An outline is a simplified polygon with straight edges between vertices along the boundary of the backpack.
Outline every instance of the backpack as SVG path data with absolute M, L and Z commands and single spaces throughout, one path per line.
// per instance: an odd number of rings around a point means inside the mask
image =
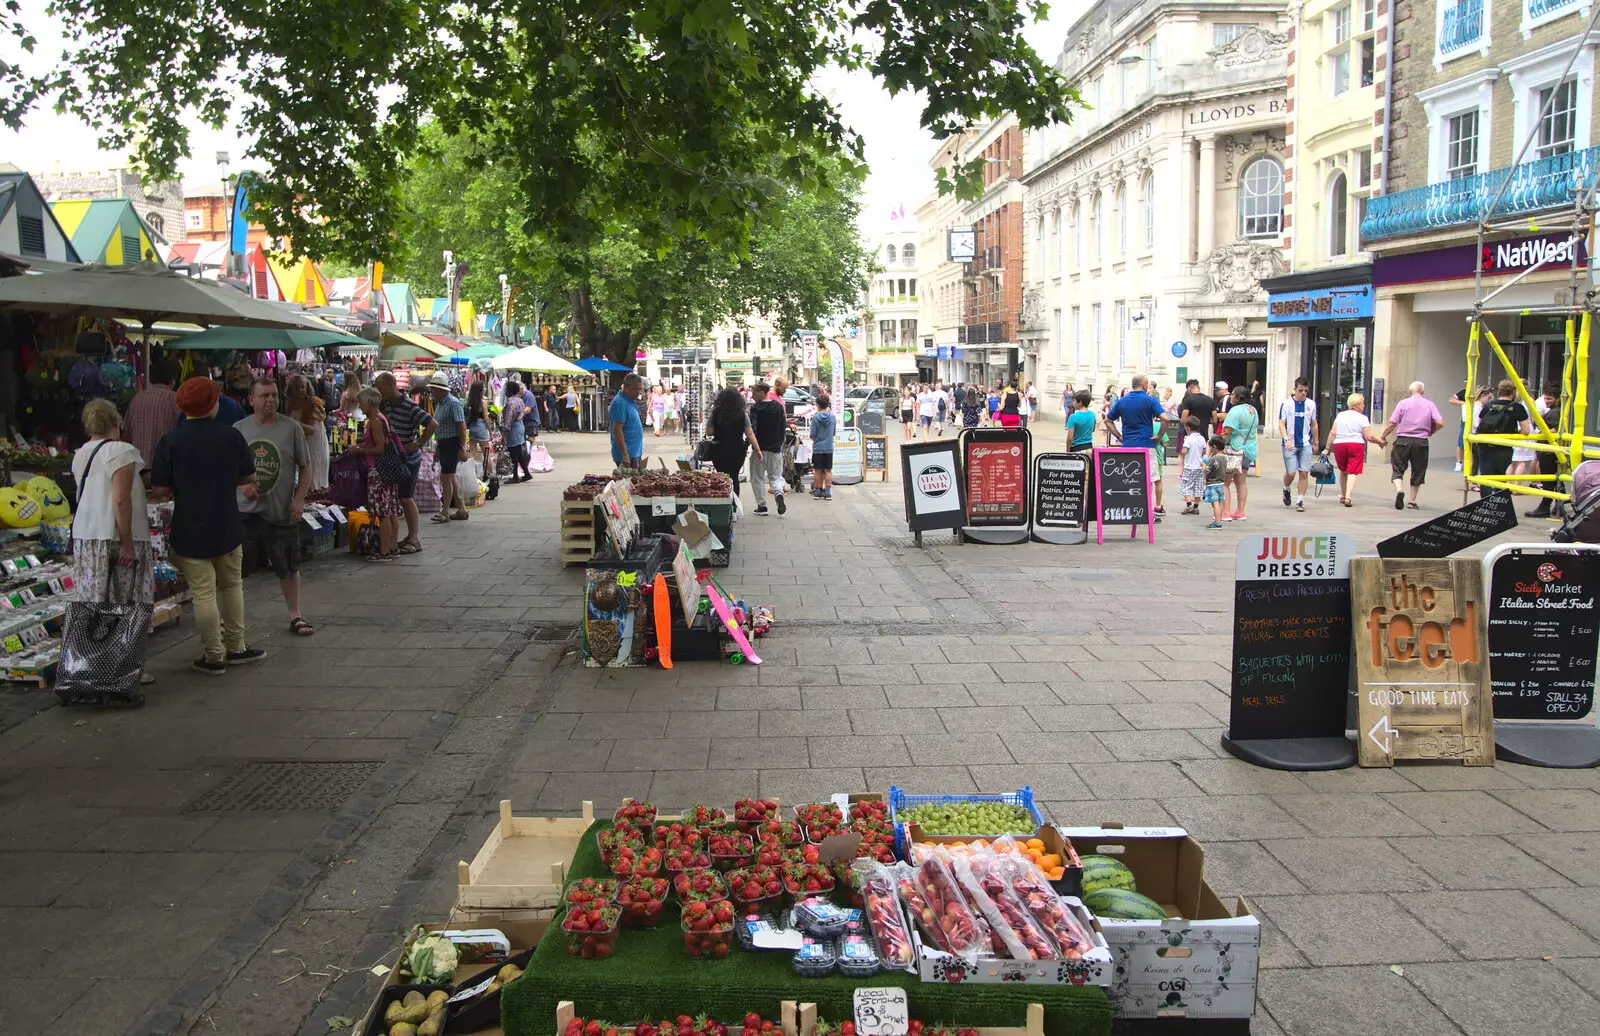
M 1482 434 L 1514 434 L 1519 430 L 1520 420 L 1516 418 L 1513 408 L 1519 405 L 1515 400 L 1495 400 L 1485 405 L 1481 413 L 1477 433 Z

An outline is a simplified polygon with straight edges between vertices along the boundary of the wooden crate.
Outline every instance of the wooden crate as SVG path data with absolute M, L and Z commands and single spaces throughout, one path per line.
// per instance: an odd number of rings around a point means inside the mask
M 471 863 L 459 862 L 457 908 L 468 910 L 513 910 L 554 908 L 559 902 L 571 860 L 581 838 L 594 821 L 593 802 L 583 801 L 581 818 L 515 817 L 509 800 L 500 801 L 500 820 Z
M 563 565 L 567 565 L 587 562 L 593 558 L 596 547 L 596 534 L 592 501 L 563 499 L 560 506 L 561 558 Z

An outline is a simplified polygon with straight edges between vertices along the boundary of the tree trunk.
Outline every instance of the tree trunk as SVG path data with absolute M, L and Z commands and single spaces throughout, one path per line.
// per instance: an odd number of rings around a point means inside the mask
M 600 357 L 625 366 L 632 370 L 636 362 L 633 331 L 629 328 L 615 329 L 595 314 L 588 284 L 572 288 L 569 294 L 571 304 L 573 325 L 577 331 L 580 345 L 579 352 L 582 357 Z M 609 382 L 612 387 L 619 387 L 627 372 L 618 371 L 609 373 Z

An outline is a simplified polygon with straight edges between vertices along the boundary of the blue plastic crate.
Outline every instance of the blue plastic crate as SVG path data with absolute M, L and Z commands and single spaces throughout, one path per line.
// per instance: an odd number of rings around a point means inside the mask
M 1048 822 L 1035 802 L 1031 786 L 1025 786 L 1014 792 L 986 794 L 909 794 L 902 788 L 891 786 L 888 799 L 891 821 L 894 825 L 897 854 L 906 859 L 905 826 L 898 818 L 899 812 L 918 805 L 929 804 L 944 804 L 962 802 L 999 802 L 1010 805 L 1020 806 L 1028 810 L 1034 820 L 1036 828 Z M 969 837 L 991 839 L 999 837 L 999 833 L 974 834 Z

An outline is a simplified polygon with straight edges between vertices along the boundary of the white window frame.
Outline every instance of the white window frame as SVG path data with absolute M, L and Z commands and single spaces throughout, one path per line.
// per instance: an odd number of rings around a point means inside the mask
M 1329 177 L 1325 193 L 1326 208 L 1324 214 L 1326 247 L 1328 259 L 1346 259 L 1350 254 L 1351 196 L 1350 178 L 1343 169 L 1335 169 Z M 1336 235 L 1333 220 L 1336 187 L 1343 192 L 1344 198 L 1344 225 L 1340 233 Z
M 1358 33 L 1370 33 L 1376 30 L 1376 18 L 1377 0 L 1357 0 L 1360 4 L 1360 19 Z
M 1441 52 L 1438 41 L 1442 36 L 1446 12 L 1465 0 L 1437 0 L 1435 34 L 1430 42 L 1433 52 L 1433 63 L 1436 70 L 1441 70 L 1446 63 L 1475 54 L 1486 57 L 1490 52 L 1493 18 L 1493 5 L 1497 0 L 1483 0 L 1482 32 L 1475 45 L 1464 46 L 1448 53 Z
M 1128 344 L 1127 337 L 1127 307 L 1126 300 L 1117 300 L 1114 304 L 1114 321 L 1116 325 L 1116 369 L 1125 370 L 1129 365 L 1127 353 Z
M 1571 3 L 1562 8 L 1535 16 L 1530 13 L 1530 0 L 1521 0 L 1522 19 L 1518 28 L 1524 41 L 1530 38 L 1534 29 L 1573 14 L 1579 14 L 1581 20 L 1585 25 L 1592 12 L 1592 4 L 1587 0 L 1580 0 L 1576 3 Z
M 1362 190 L 1372 187 L 1374 177 L 1373 152 L 1371 148 L 1358 150 L 1355 155 L 1354 164 L 1356 175 L 1355 190 Z
M 1051 223 L 1049 238 L 1049 258 L 1048 263 L 1050 275 L 1059 279 L 1061 271 L 1060 257 L 1061 213 L 1060 207 L 1053 208 L 1050 215 Z
M 1519 143 L 1525 139 L 1539 115 L 1539 90 L 1556 85 L 1572 53 L 1570 40 L 1563 40 L 1504 62 L 1500 67 L 1508 79 L 1512 95 L 1513 121 L 1513 140 Z M 1600 43 L 1600 30 L 1586 38 L 1570 74 L 1577 79 L 1574 151 L 1581 151 L 1593 146 L 1591 126 L 1593 116 L 1595 52 Z M 1535 147 L 1530 147 L 1525 160 L 1533 161 Z
M 1447 180 L 1448 147 L 1447 124 L 1450 118 L 1471 109 L 1477 109 L 1479 126 L 1478 173 L 1486 173 L 1493 140 L 1493 85 L 1502 73 L 1498 67 L 1491 67 L 1420 92 L 1416 96 L 1423 106 L 1427 121 L 1429 140 L 1429 183 L 1441 183 Z
M 1116 254 L 1120 257 L 1125 257 L 1129 251 L 1129 198 L 1126 181 L 1118 183 L 1115 191 L 1114 200 L 1117 210 L 1116 239 Z
M 1470 175 L 1476 174 L 1482 154 L 1481 147 L 1481 121 L 1479 109 L 1469 108 L 1445 117 L 1443 129 L 1445 156 L 1444 181 L 1452 181 L 1457 178 L 1454 174 L 1456 168 L 1453 159 L 1457 139 L 1453 125 L 1471 115 L 1474 147 L 1473 154 L 1473 164 Z
M 1222 46 L 1233 41 L 1247 28 L 1254 27 L 1255 23 L 1225 22 L 1216 22 L 1211 24 L 1212 34 L 1212 48 Z
M 1289 189 L 1283 164 L 1270 156 L 1258 154 L 1245 161 L 1240 169 L 1238 197 L 1236 203 L 1236 224 L 1238 236 L 1241 240 L 1269 240 L 1282 236 L 1284 231 L 1284 217 L 1286 210 L 1283 200 Z M 1274 163 L 1278 169 L 1280 179 L 1279 192 L 1279 225 L 1274 231 L 1264 234 L 1250 234 L 1246 232 L 1246 224 L 1247 216 L 1244 208 L 1245 194 L 1244 190 L 1249 170 L 1259 161 L 1266 161 Z
M 1103 304 L 1098 302 L 1091 305 L 1091 317 L 1093 340 L 1093 365 L 1097 368 L 1101 366 L 1104 324 L 1103 315 Z
M 1156 194 L 1154 180 L 1154 171 L 1145 174 L 1141 181 L 1141 187 L 1143 203 L 1143 248 L 1146 253 L 1153 251 L 1155 238 L 1156 210 Z
M 196 230 L 204 229 L 204 213 L 198 209 L 186 210 L 185 217 L 185 225 L 187 229 Z
M 1147 89 L 1155 86 L 1158 74 L 1157 59 L 1157 37 L 1153 35 L 1142 45 L 1143 55 L 1143 63 L 1145 67 L 1145 85 Z
M 1074 270 L 1082 270 L 1084 263 L 1084 230 L 1083 223 L 1086 207 L 1084 201 L 1080 200 L 1074 203 L 1073 207 L 1072 230 L 1073 240 L 1072 265 Z
M 1106 234 L 1104 225 L 1105 221 L 1105 192 L 1097 189 L 1091 200 L 1092 204 L 1093 264 L 1096 268 L 1103 264 L 1104 258 Z
M 1064 331 L 1063 322 L 1063 310 L 1058 307 L 1053 310 L 1053 325 L 1056 363 L 1060 364 L 1065 362 L 1063 335 Z
M 1085 367 L 1084 340 L 1082 334 L 1082 306 L 1075 305 L 1071 307 L 1072 333 L 1075 363 L 1079 369 Z

